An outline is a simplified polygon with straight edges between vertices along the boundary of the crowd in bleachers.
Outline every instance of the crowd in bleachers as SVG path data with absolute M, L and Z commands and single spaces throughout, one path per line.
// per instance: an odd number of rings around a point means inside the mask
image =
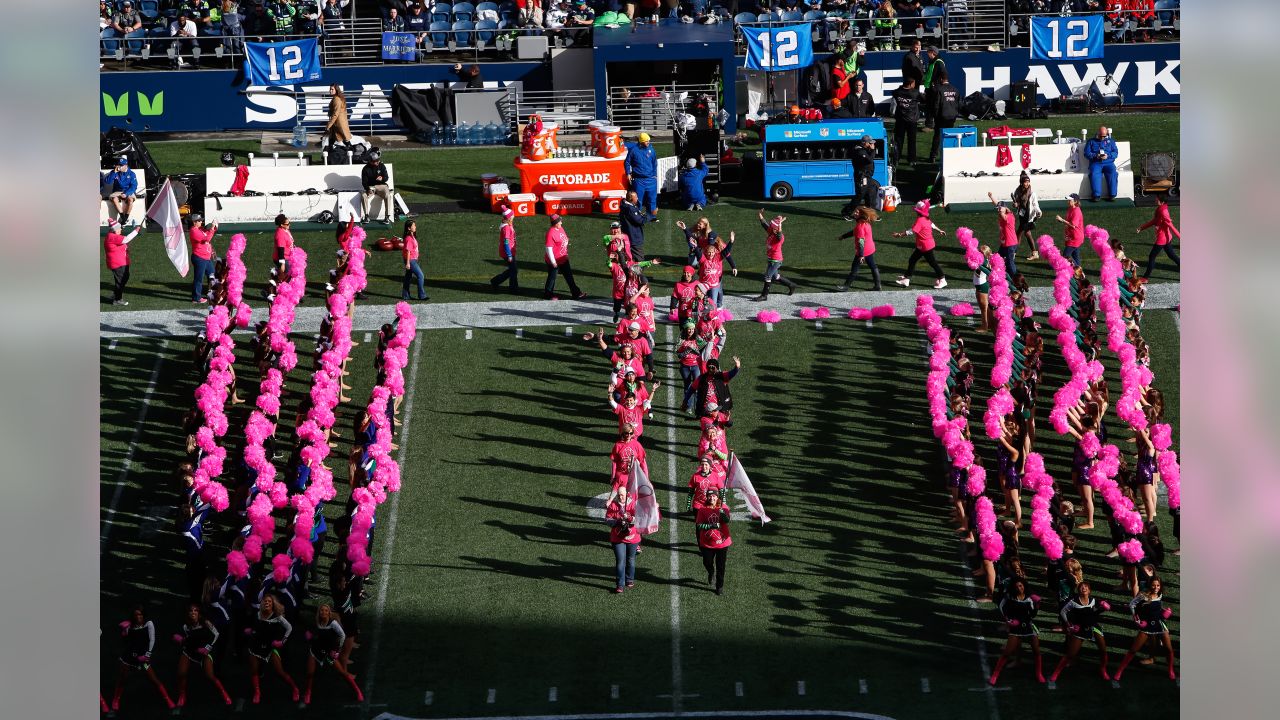
M 1030 17 L 1034 15 L 1103 15 L 1108 25 L 1106 41 L 1112 43 L 1153 41 L 1156 32 L 1176 33 L 1181 0 L 1007 0 L 1007 8 L 1010 19 L 1010 33 L 1013 44 L 1026 45 L 1025 35 L 1029 32 Z

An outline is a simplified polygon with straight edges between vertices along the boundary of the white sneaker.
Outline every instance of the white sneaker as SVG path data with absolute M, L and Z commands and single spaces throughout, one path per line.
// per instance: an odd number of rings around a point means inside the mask
M 939 278 L 934 285 L 934 289 L 941 289 L 947 287 L 947 282 L 945 278 Z
M 899 277 L 894 283 L 898 285 L 904 287 L 908 287 L 910 284 L 910 279 L 905 277 Z

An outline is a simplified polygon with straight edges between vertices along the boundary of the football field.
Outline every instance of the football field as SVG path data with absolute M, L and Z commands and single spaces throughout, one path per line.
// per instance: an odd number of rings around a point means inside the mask
M 319 683 L 312 706 L 298 710 L 277 680 L 265 679 L 263 704 L 237 706 L 243 717 L 488 717 L 633 713 L 742 715 L 775 710 L 854 712 L 893 718 L 998 718 L 1177 713 L 1178 687 L 1157 669 L 1133 665 L 1119 686 L 1098 679 L 1093 649 L 1052 688 L 1035 683 L 1029 652 L 989 690 L 985 679 L 1004 642 L 1003 624 L 992 604 L 977 604 L 964 547 L 950 531 L 940 449 L 930 430 L 924 393 L 924 336 L 911 317 L 855 323 L 834 310 L 822 323 L 731 321 L 724 357 L 740 356 L 744 367 L 732 384 L 735 422 L 727 434 L 774 522 L 751 521 L 737 500 L 724 596 L 711 593 L 696 546 L 691 515 L 682 511 L 698 438 L 695 422 L 679 411 L 680 381 L 669 350 L 672 328 L 659 325 L 656 371 L 662 381 L 642 440 L 663 512 L 662 528 L 641 543 L 636 588 L 615 596 L 611 551 L 601 509 L 616 422 L 606 402 L 607 362 L 579 336 L 594 327 L 508 313 L 504 327 L 421 330 L 411 351 L 398 441 L 404 488 L 379 508 L 373 566 L 352 667 L 369 700 L 358 706 L 334 675 Z M 197 382 L 189 337 L 119 337 L 102 339 L 102 627 L 111 630 L 135 602 L 145 602 L 157 624 L 156 671 L 171 684 L 178 651 L 168 639 L 179 621 L 187 576 L 173 521 L 180 490 L 174 468 L 183 456 L 181 422 Z M 349 452 L 352 414 L 368 401 L 375 344 L 363 330 L 391 320 L 391 306 L 359 306 L 348 404 L 339 408 L 337 459 Z M 1177 439 L 1179 333 L 1176 312 L 1149 309 L 1142 327 Z M 1079 534 L 1079 554 L 1097 595 L 1122 605 L 1104 524 Z M 947 319 L 966 339 L 978 372 L 974 407 L 985 406 L 992 355 L 989 337 L 970 333 L 967 319 Z M 210 573 L 222 574 L 227 544 L 244 522 L 230 512 L 212 516 L 207 549 Z M 1044 425 L 1036 448 L 1070 500 L 1069 446 Z M 119 717 L 157 717 L 166 713 L 144 679 L 134 677 Z M 255 393 L 245 334 L 238 334 L 244 404 L 228 410 L 234 439 Z M 193 675 L 187 717 L 226 717 L 202 679 Z M 1130 641 L 1131 625 L 1122 609 L 1104 618 L 1114 666 Z M 1055 345 L 1046 343 L 1042 406 L 1067 377 Z M 246 663 L 225 652 L 218 669 L 233 697 L 245 697 Z M 1036 593 L 1043 591 L 1043 551 L 1025 530 L 1020 545 Z M 1049 669 L 1063 649 L 1049 603 L 1038 619 Z M 345 462 L 332 461 L 339 497 L 326 510 L 332 524 L 348 492 Z M 1166 602 L 1178 610 L 1177 556 L 1162 567 Z M 285 667 L 300 680 L 306 651 L 300 638 L 285 647 Z M 307 389 L 306 359 L 286 382 L 286 408 Z M 116 647 L 109 631 L 103 642 L 103 689 L 114 681 Z M 328 593 L 320 581 L 294 630 L 309 628 L 309 610 Z M 1119 383 L 1115 358 L 1104 354 L 1114 392 Z M 1160 523 L 1166 542 L 1175 542 L 1162 501 Z M 325 571 L 337 548 L 331 539 L 319 561 Z M 295 326 L 300 351 L 313 328 Z

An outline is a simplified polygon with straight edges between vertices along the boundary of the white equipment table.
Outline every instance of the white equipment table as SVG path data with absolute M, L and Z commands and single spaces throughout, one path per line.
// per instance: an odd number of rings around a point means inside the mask
M 1009 149 L 1013 162 L 1001 168 L 996 166 L 997 144 L 1005 144 L 1002 139 L 986 147 L 943 148 L 943 184 L 946 203 L 955 205 L 989 203 L 988 191 L 999 200 L 1007 200 L 1018 184 L 1018 179 L 1023 170 L 1020 160 L 1022 144 L 1015 144 Z M 1058 144 L 1032 145 L 1030 166 L 1026 169 L 1030 174 L 1033 188 L 1041 203 L 1059 201 L 1074 192 L 1087 201 L 1092 195 L 1088 161 L 1082 156 L 1083 144 L 1076 142 Z M 1118 187 L 1112 189 L 1117 199 L 1132 201 L 1134 197 L 1130 142 L 1117 142 L 1119 153 L 1116 163 L 1118 174 Z
M 212 167 L 206 169 L 206 193 L 219 192 L 221 197 L 206 195 L 204 203 L 206 223 L 271 222 L 281 212 L 292 219 L 306 220 L 326 210 L 332 212 L 339 223 L 353 217 L 360 218 L 362 185 L 361 176 L 363 165 L 318 165 L 314 166 L 250 166 L 246 190 L 262 192 L 261 196 L 230 196 L 228 192 L 235 180 L 236 168 Z M 407 214 L 408 209 L 401 197 L 395 193 L 393 165 L 387 163 L 388 181 L 400 210 Z M 375 218 L 384 217 L 381 198 L 376 196 L 371 200 L 369 216 Z M 319 194 L 298 194 L 309 189 L 315 189 Z M 287 191 L 295 194 L 280 196 L 271 193 Z M 337 190 L 336 194 L 324 191 Z
M 144 224 L 147 206 L 145 196 L 147 179 L 144 171 L 140 169 L 132 169 L 137 179 L 138 192 L 128 218 L 120 220 L 124 225 L 130 220 L 138 224 Z M 100 199 L 100 227 L 104 227 L 108 224 L 108 220 L 116 218 L 118 214 L 114 204 L 108 200 Z M 110 172 L 110 170 L 100 170 L 100 179 Z

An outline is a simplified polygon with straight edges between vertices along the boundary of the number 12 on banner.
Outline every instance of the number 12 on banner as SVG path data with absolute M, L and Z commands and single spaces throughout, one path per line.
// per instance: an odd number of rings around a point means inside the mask
M 812 29 L 809 24 L 767 28 L 742 27 L 742 32 L 747 44 L 746 68 L 755 70 L 778 71 L 793 70 L 806 67 L 813 64 Z
M 759 37 L 762 48 L 760 65 L 766 68 L 772 67 L 787 68 L 798 64 L 797 50 L 799 45 L 796 30 L 782 30 L 771 36 L 768 32 L 761 33 Z M 774 57 L 776 52 L 776 63 Z
M 265 49 L 268 60 L 268 77 L 273 83 L 283 80 L 297 80 L 302 78 L 304 74 L 300 67 L 303 61 L 301 50 L 297 45 L 287 45 L 279 48 L 280 54 L 284 59 L 284 73 L 282 77 L 278 72 L 277 61 L 277 48 L 269 46 Z
M 1046 60 L 1062 60 L 1103 59 L 1103 41 L 1105 32 L 1103 28 L 1101 15 L 1084 17 L 1032 17 L 1031 59 Z

